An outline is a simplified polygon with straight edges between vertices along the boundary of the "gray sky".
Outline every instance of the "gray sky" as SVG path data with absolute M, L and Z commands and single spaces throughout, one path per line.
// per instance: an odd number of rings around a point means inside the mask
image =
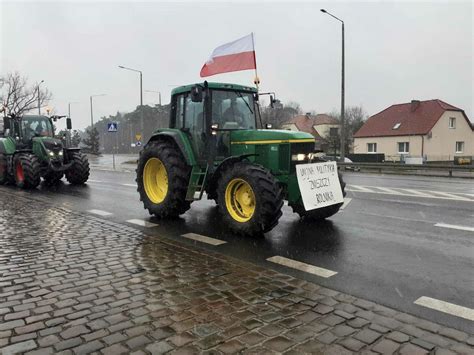
M 90 121 L 89 95 L 107 93 L 94 101 L 94 117 L 133 110 L 139 102 L 139 77 L 137 73 L 118 69 L 118 64 L 143 70 L 144 89 L 162 91 L 163 103 L 167 103 L 173 86 L 202 81 L 198 72 L 215 47 L 255 31 L 258 70 L 262 89 L 276 91 L 279 100 L 299 102 L 304 111 L 329 112 L 340 107 L 341 24 L 318 10 L 323 7 L 346 22 L 346 105 L 362 105 L 369 114 L 373 114 L 395 103 L 438 98 L 463 109 L 473 120 L 473 2 L 305 2 L 164 3 L 154 2 L 0 2 L 1 24 L 1 74 L 17 70 L 35 82 L 43 79 L 55 97 L 50 105 L 59 114 L 67 114 L 67 102 L 79 102 L 71 107 L 75 128 L 84 128 Z M 232 82 L 250 85 L 255 75 L 251 70 L 208 77 L 209 81 Z M 153 104 L 158 102 L 157 94 L 144 92 L 144 104 Z

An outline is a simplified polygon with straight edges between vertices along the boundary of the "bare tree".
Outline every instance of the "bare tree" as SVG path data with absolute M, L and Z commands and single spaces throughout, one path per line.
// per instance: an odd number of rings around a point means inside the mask
M 9 73 L 1 77 L 0 78 L 0 100 L 3 105 L 3 110 L 5 115 L 21 115 L 26 112 L 38 107 L 38 100 L 40 107 L 46 104 L 51 100 L 52 95 L 47 88 L 40 89 L 39 84 L 29 85 L 27 77 L 22 76 L 17 72 Z

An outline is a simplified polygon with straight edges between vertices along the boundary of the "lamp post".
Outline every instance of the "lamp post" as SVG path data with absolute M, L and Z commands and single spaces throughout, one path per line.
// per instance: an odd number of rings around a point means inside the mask
M 38 115 L 41 115 L 40 98 L 40 86 L 42 82 L 43 84 L 44 80 L 42 80 L 38 83 L 37 87 L 38 95 Z
M 90 98 L 91 120 L 91 130 L 93 127 L 93 123 L 94 125 L 93 118 L 93 98 L 96 97 L 102 96 L 106 96 L 106 94 L 100 94 L 96 95 L 91 95 Z
M 345 151 L 345 93 L 345 56 L 344 33 L 344 21 L 335 16 L 324 9 L 319 10 L 328 15 L 341 22 L 342 26 L 342 58 L 341 81 L 341 138 L 340 161 L 344 163 Z
M 159 103 L 160 107 L 161 105 L 161 93 L 160 91 L 146 90 L 145 91 L 145 92 L 156 93 L 158 93 Z
M 144 131 L 144 127 L 143 110 L 143 97 L 142 78 L 142 71 L 135 69 L 127 67 L 121 66 L 117 66 L 121 69 L 129 70 L 131 71 L 138 72 L 140 75 L 140 118 L 141 122 L 140 124 L 141 132 L 140 132 L 143 136 Z

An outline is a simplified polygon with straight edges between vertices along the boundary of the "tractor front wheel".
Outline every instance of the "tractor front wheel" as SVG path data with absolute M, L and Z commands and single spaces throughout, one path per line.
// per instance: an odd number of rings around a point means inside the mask
M 343 203 L 341 203 L 308 211 L 305 210 L 304 206 L 302 201 L 300 199 L 300 203 L 294 204 L 290 204 L 294 212 L 299 214 L 301 218 L 302 218 L 306 221 L 319 221 L 330 217 L 338 212 Z M 346 184 L 343 180 L 342 175 L 338 172 L 338 177 L 344 198 L 346 195 L 345 188 Z
M 88 179 L 90 172 L 89 163 L 86 155 L 80 152 L 75 152 L 70 156 L 73 163 L 69 169 L 65 173 L 67 181 L 71 184 L 76 185 L 80 185 L 85 183 Z
M 174 144 L 164 141 L 152 141 L 145 146 L 140 155 L 136 172 L 137 172 L 136 180 L 140 196 L 140 200 L 144 203 L 144 207 L 149 213 L 161 218 L 174 218 L 186 212 L 190 207 L 190 201 L 186 201 L 186 195 L 190 174 L 190 169 L 186 164 L 184 158 L 179 150 Z
M 218 207 L 224 219 L 224 224 L 228 226 L 233 232 L 243 235 L 255 235 L 267 232 L 274 228 L 278 223 L 279 218 L 282 214 L 281 210 L 283 203 L 281 190 L 272 174 L 262 166 L 243 161 L 235 164 L 223 172 L 218 183 L 217 196 L 218 194 Z
M 40 181 L 40 164 L 38 159 L 35 155 L 31 154 L 20 154 L 15 157 L 14 163 L 14 172 L 15 182 L 18 187 L 26 189 L 31 189 L 35 188 L 39 185 Z

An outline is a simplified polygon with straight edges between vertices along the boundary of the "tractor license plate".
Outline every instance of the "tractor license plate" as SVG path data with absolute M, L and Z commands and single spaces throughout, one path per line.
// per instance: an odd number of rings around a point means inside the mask
M 336 162 L 322 162 L 324 163 L 300 164 L 296 165 L 296 171 L 298 183 L 304 206 L 306 211 L 341 203 L 344 201 L 341 187 L 338 176 L 338 172 Z

